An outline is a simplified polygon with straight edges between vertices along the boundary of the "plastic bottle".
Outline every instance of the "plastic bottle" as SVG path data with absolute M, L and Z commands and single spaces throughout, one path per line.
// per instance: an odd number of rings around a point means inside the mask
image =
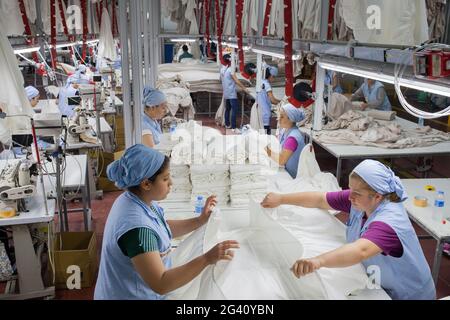
M 169 132 L 172 133 L 174 133 L 176 129 L 177 125 L 176 121 L 172 121 L 170 124 Z
M 203 201 L 203 196 L 197 196 L 197 198 L 195 204 L 195 213 L 198 215 L 200 215 L 202 212 L 204 204 Z
M 444 216 L 444 209 L 445 201 L 444 192 L 442 191 L 438 191 L 436 197 L 435 197 L 433 214 L 432 215 L 433 220 L 439 222 L 443 219 L 447 217 Z

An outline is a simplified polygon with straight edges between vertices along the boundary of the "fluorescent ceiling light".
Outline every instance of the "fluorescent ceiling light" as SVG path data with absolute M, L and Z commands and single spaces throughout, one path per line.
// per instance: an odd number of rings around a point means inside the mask
M 14 50 L 14 54 L 22 54 L 27 53 L 38 52 L 40 49 L 40 47 L 30 47 L 28 48 L 16 49 Z
M 283 54 L 270 51 L 268 51 L 260 49 L 252 48 L 252 51 L 256 53 L 257 53 L 274 57 L 282 59 L 285 59 L 285 55 Z M 292 54 L 292 60 L 300 60 L 302 56 L 298 54 L 294 54 L 293 56 Z
M 66 47 L 73 46 L 77 44 L 77 42 L 73 42 L 69 43 L 57 44 L 56 47 L 57 49 L 60 48 Z M 54 46 L 49 46 L 52 47 Z
M 394 76 L 373 71 L 357 69 L 355 68 L 324 62 L 319 62 L 319 66 L 325 69 L 331 70 L 343 73 L 350 74 L 361 77 L 368 78 L 392 84 L 394 84 Z M 450 91 L 447 86 L 443 86 L 429 82 L 420 81 L 416 81 L 411 79 L 407 79 L 399 78 L 398 82 L 401 87 L 407 87 L 415 90 L 428 92 L 433 93 L 439 95 L 446 96 L 450 97 Z
M 170 39 L 170 41 L 175 42 L 195 42 L 196 40 L 197 39 L 189 38 L 174 38 Z

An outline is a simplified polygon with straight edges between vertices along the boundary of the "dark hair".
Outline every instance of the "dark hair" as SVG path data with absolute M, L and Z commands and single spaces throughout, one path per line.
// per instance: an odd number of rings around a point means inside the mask
M 182 48 L 183 51 L 187 52 L 188 50 L 188 46 L 187 45 L 183 45 Z
M 156 181 L 158 175 L 159 175 L 165 170 L 169 167 L 170 162 L 170 158 L 166 156 L 165 156 L 164 160 L 161 166 L 155 173 L 152 177 L 151 177 L 147 179 L 151 182 L 155 182 L 155 179 Z M 138 184 L 137 186 L 133 186 L 128 188 L 128 190 L 134 193 L 136 193 L 139 189 L 140 186 Z
M 232 62 L 231 61 L 231 56 L 230 54 L 227 54 L 223 55 L 223 60 L 228 63 Z
M 360 181 L 362 184 L 364 189 L 374 193 L 378 193 L 363 180 L 357 173 L 353 172 L 350 174 L 350 178 L 356 179 Z M 400 197 L 394 192 L 390 193 L 382 195 L 384 198 L 391 202 L 396 203 L 400 203 L 401 201 Z
M 270 69 L 271 68 L 266 68 L 265 73 L 265 79 L 267 79 L 271 76 Z

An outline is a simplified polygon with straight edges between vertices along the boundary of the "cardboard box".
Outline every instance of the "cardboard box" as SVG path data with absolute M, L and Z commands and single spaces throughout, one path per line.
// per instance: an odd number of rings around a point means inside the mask
M 80 269 L 80 283 L 82 288 L 95 286 L 96 275 L 98 267 L 97 248 L 95 233 L 90 231 L 85 232 L 70 232 L 56 233 L 55 235 L 53 248 L 54 252 L 55 282 L 56 288 L 67 289 L 67 278 L 76 275 L 76 272 L 67 272 L 70 266 L 78 266 Z
M 114 161 L 120 159 L 124 152 L 124 150 L 116 152 L 113 153 L 109 152 L 102 152 L 103 162 L 103 169 L 100 175 L 102 177 L 103 177 L 107 178 L 106 171 L 107 166 Z M 121 149 L 123 148 L 118 148 Z
M 104 192 L 110 192 L 119 191 L 121 190 L 117 188 L 114 183 L 109 180 L 108 178 L 104 177 L 99 177 L 97 183 L 97 188 L 98 190 L 102 190 Z

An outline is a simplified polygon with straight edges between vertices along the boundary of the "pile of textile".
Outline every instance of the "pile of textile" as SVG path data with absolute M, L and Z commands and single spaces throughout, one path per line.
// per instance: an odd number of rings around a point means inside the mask
M 158 65 L 158 80 L 172 81 L 176 79 L 187 84 L 190 92 L 197 92 L 204 91 L 218 93 L 222 93 L 222 87 L 220 79 L 220 67 L 215 63 L 203 63 L 199 60 L 183 59 L 181 63 L 170 63 Z
M 257 164 L 252 165 L 247 163 L 242 165 L 230 165 L 230 179 L 231 183 L 230 188 L 230 201 L 231 207 L 247 207 L 251 198 L 251 197 L 260 198 L 264 197 L 267 193 L 268 181 L 268 176 L 270 173 L 266 166 Z
M 178 165 L 170 164 L 170 172 L 172 183 L 171 191 L 166 199 L 166 200 L 171 201 L 175 201 L 186 202 L 190 201 L 191 196 L 190 195 L 192 191 L 192 185 L 190 180 L 189 169 L 188 165 Z
M 225 164 L 220 164 L 216 165 L 190 165 L 190 173 L 192 185 L 192 192 L 191 201 L 195 202 L 196 198 L 201 195 L 205 199 L 211 195 L 221 195 L 217 199 L 219 205 L 225 205 L 229 202 L 230 186 L 229 165 Z
M 194 118 L 195 111 L 190 93 L 189 87 L 184 81 L 159 80 L 157 83 L 157 88 L 161 90 L 165 95 L 167 99 L 167 105 L 172 116 L 176 115 L 180 107 L 187 110 L 189 120 Z
M 165 156 L 170 157 L 172 153 L 174 147 L 179 144 L 179 138 L 170 134 L 170 133 L 165 132 L 167 133 L 163 133 L 160 139 L 160 143 L 154 147 L 157 150 L 165 155 Z
M 416 126 L 409 128 L 402 127 L 397 121 L 390 121 L 378 120 L 373 117 L 379 117 L 379 112 L 370 113 L 350 110 L 334 121 L 329 123 L 323 127 L 324 130 L 315 133 L 314 137 L 323 143 L 370 146 L 393 149 L 400 149 L 416 147 L 424 147 L 433 145 L 442 142 L 450 141 L 450 134 L 430 128 L 429 126 L 420 127 Z

